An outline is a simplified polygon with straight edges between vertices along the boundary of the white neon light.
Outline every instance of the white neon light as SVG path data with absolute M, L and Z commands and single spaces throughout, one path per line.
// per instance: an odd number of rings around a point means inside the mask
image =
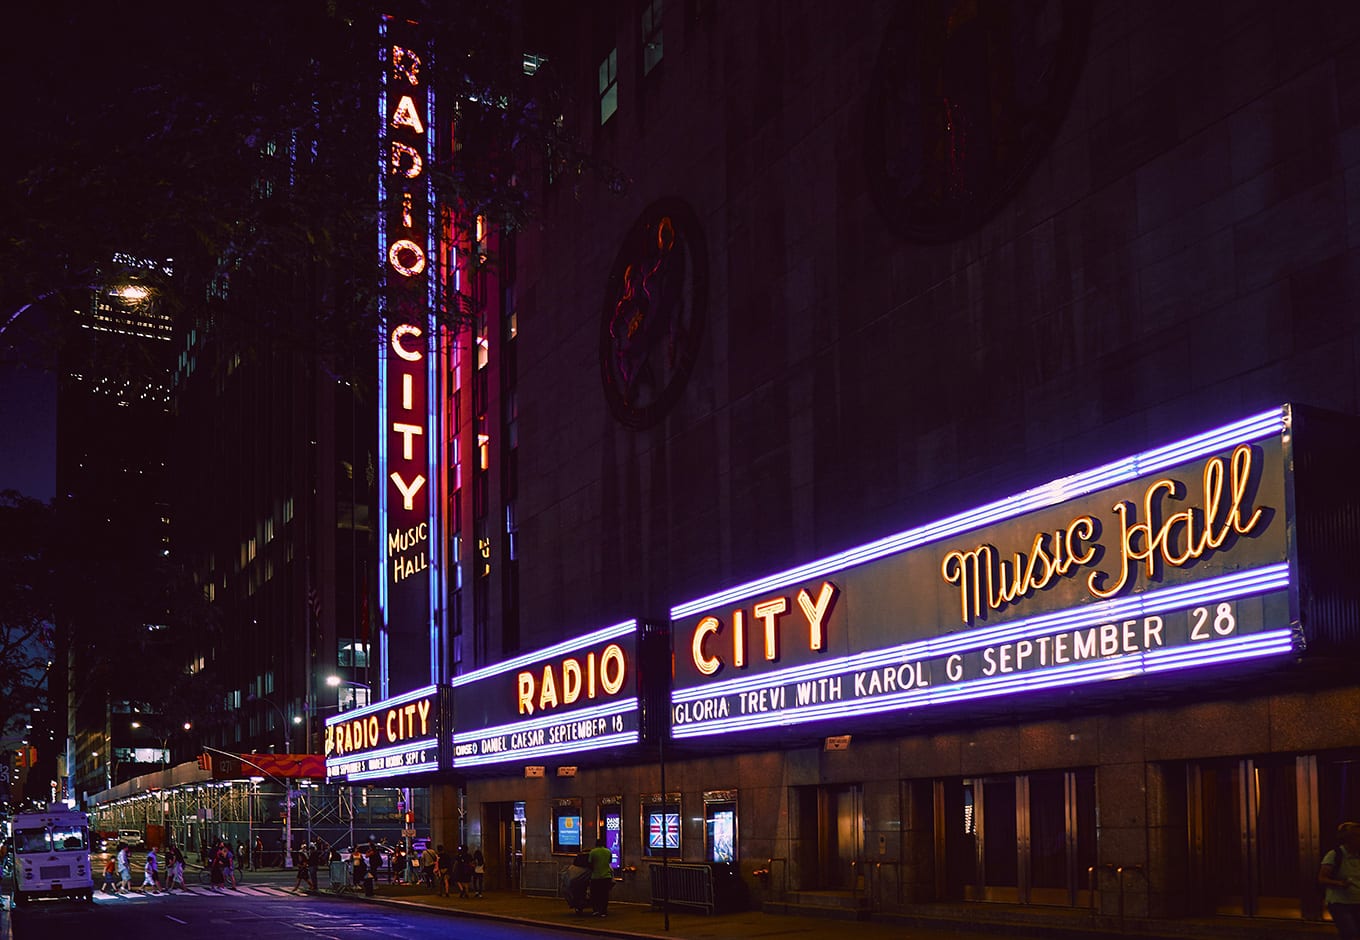
M 527 653 L 510 660 L 490 665 L 454 678 L 451 684 L 457 688 L 482 679 L 519 669 L 524 666 L 550 659 L 593 645 L 635 633 L 638 621 L 634 619 L 539 650 Z
M 431 685 L 404 693 L 395 697 L 343 712 L 333 716 L 327 717 L 325 723 L 327 727 L 346 723 L 433 695 L 437 692 L 437 686 Z
M 637 697 L 631 697 L 571 712 L 514 722 L 486 728 L 455 733 L 453 739 L 455 744 L 466 743 L 502 735 L 548 728 L 554 726 L 561 726 L 637 710 Z
M 339 766 L 353 762 L 400 755 L 437 746 L 437 738 L 430 737 L 417 741 L 407 742 L 372 751 L 357 751 L 349 755 L 338 755 L 327 758 L 326 765 L 328 769 L 333 766 Z
M 1037 691 L 1107 681 L 1173 670 L 1238 662 L 1293 652 L 1295 634 L 1288 628 L 1238 638 L 1214 641 L 1211 648 L 1180 647 L 1125 655 L 1117 658 L 1095 660 L 1026 674 L 982 678 L 940 687 L 929 687 L 870 699 L 830 702 L 773 712 L 738 716 L 689 725 L 673 725 L 672 734 L 677 739 L 702 737 L 737 730 L 799 724 L 833 718 L 855 717 L 961 701 L 973 701 L 1023 691 Z
M 671 608 L 670 616 L 673 620 L 826 576 L 839 571 L 1042 509 L 1202 457 L 1234 444 L 1256 440 L 1286 430 L 1290 422 L 1288 406 L 1282 406 L 1194 436 L 1040 486 L 1011 497 L 880 539 L 809 563 L 689 601 Z
M 1247 597 L 1289 587 L 1288 563 L 1279 563 L 1211 579 L 1035 616 L 996 627 L 936 637 L 796 667 L 674 690 L 671 699 L 677 703 L 754 690 L 776 684 L 812 680 L 909 661 L 928 659 L 1039 636 L 1188 607 L 1205 600 L 1219 600 L 1226 596 Z
M 499 752 L 492 754 L 460 758 L 455 758 L 454 767 L 466 767 L 525 760 L 540 757 L 636 744 L 639 738 L 637 730 L 630 731 L 591 738 L 588 746 L 583 746 L 581 741 L 571 741 L 528 748 L 512 752 Z

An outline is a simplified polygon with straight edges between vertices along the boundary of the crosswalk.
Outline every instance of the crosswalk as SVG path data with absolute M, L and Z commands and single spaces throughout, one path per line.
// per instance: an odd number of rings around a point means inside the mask
M 297 893 L 289 889 L 273 885 L 257 884 L 241 884 L 235 889 L 225 888 L 216 890 L 206 885 L 193 884 L 184 889 L 176 888 L 172 893 L 161 890 L 142 889 L 126 893 L 111 894 L 96 890 L 93 899 L 98 903 L 133 903 L 145 900 L 190 897 L 204 897 L 243 896 L 277 898 L 299 897 Z

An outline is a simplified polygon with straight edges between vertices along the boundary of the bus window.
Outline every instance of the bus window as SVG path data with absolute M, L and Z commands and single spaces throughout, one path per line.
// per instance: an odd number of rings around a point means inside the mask
M 18 829 L 15 834 L 15 849 L 18 854 L 44 852 L 49 850 L 48 834 L 45 828 Z
M 58 847 L 64 850 L 76 850 L 86 848 L 87 844 L 86 830 L 82 828 L 61 826 L 54 826 L 51 831 L 52 843 L 54 847 Z

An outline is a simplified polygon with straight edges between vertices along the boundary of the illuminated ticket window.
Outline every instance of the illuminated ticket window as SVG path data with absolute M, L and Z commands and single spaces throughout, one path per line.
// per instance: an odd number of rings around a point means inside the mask
M 599 805 L 598 822 L 598 831 L 611 853 L 611 866 L 617 870 L 622 864 L 622 797 L 603 797 Z
M 671 792 L 663 799 L 662 794 L 652 794 L 643 798 L 641 818 L 643 856 L 658 858 L 665 856 L 679 857 L 681 845 L 681 814 L 680 794 Z
M 737 861 L 737 802 L 735 790 L 705 791 L 704 796 L 705 818 L 705 845 L 706 861 L 717 864 L 729 864 Z
M 567 854 L 574 855 L 589 847 L 583 845 L 581 803 L 580 798 L 558 799 L 553 806 L 552 833 L 552 853 L 557 854 Z

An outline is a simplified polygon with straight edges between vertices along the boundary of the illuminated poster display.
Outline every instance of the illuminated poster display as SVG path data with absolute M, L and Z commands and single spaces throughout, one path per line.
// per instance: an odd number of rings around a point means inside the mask
M 326 777 L 329 782 L 349 782 L 390 778 L 436 771 L 447 763 L 442 758 L 440 744 L 450 726 L 448 688 L 440 686 L 428 686 L 390 699 L 328 717 L 326 721 L 324 747 Z
M 453 767 L 466 768 L 509 762 L 522 762 L 638 743 L 639 735 L 636 664 L 637 621 L 630 621 L 459 676 L 452 683 L 458 725 L 453 736 Z
M 1290 537 L 1289 408 L 1280 408 L 775 575 L 673 607 L 676 677 L 672 700 L 672 734 L 678 739 L 808 723 L 880 715 L 903 717 L 934 706 L 1183 671 L 1190 682 L 1195 668 L 1291 654 L 1300 642 Z
M 436 326 L 433 317 L 437 272 L 435 205 L 429 171 L 435 159 L 434 95 L 429 82 L 428 53 L 411 22 L 391 17 L 381 18 L 381 81 L 379 99 L 379 254 L 383 272 L 380 296 L 382 342 L 379 369 L 379 601 L 381 612 L 378 657 L 381 695 L 437 682 L 439 632 L 435 614 L 439 608 L 436 548 L 440 543 L 438 529 L 438 459 Z

